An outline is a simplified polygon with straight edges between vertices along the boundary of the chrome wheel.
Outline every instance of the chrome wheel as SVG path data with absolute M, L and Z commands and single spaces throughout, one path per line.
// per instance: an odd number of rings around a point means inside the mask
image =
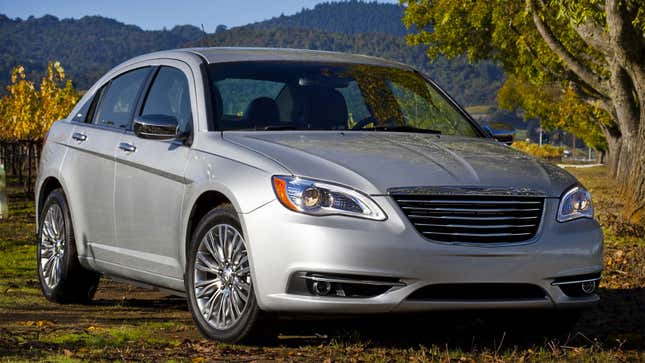
M 55 288 L 60 281 L 62 273 L 63 264 L 63 260 L 65 252 L 65 226 L 63 214 L 61 207 L 56 204 L 52 204 L 47 210 L 43 223 L 40 239 L 40 266 L 45 283 L 51 289 Z
M 252 285 L 250 273 L 250 269 L 245 242 L 241 234 L 233 226 L 226 224 L 218 224 L 211 228 L 202 239 L 198 248 L 194 268 L 194 294 L 201 314 L 207 323 L 217 329 L 228 329 L 238 321 L 244 313 L 250 297 Z

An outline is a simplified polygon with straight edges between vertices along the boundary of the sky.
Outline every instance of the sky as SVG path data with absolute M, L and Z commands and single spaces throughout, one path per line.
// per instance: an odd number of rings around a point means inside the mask
M 146 30 L 158 30 L 165 27 L 169 29 L 176 25 L 190 24 L 201 28 L 202 23 L 207 32 L 213 32 L 218 24 L 223 24 L 229 27 L 244 25 L 253 22 L 264 20 L 282 14 L 289 15 L 299 11 L 303 8 L 313 8 L 316 4 L 325 1 L 319 0 L 101 0 L 0 0 L 0 13 L 4 14 L 11 18 L 19 17 L 25 19 L 31 15 L 38 17 L 47 14 L 53 15 L 59 18 L 78 18 L 88 15 L 99 15 L 115 19 L 123 23 L 136 25 Z M 397 0 L 380 0 L 379 2 L 397 3 Z

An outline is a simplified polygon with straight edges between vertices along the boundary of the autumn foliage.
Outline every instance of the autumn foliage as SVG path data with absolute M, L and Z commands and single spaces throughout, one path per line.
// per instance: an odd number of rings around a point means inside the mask
M 46 76 L 42 78 L 38 85 L 27 78 L 24 66 L 16 66 L 11 73 L 11 82 L 7 89 L 7 95 L 0 99 L 0 161 L 4 164 L 8 174 L 13 173 L 23 182 L 23 175 L 27 176 L 25 183 L 26 190 L 31 191 L 32 172 L 37 163 L 39 146 L 53 122 L 67 116 L 78 100 L 81 95 L 74 88 L 71 81 L 66 78 L 64 70 L 59 62 L 49 62 Z
M 564 147 L 559 147 L 547 144 L 541 145 L 536 144 L 523 141 L 515 141 L 511 146 L 516 149 L 527 153 L 533 156 L 543 159 L 549 159 L 554 160 L 561 159 L 564 151 Z
M 7 87 L 8 95 L 0 99 L 0 141 L 5 142 L 30 141 L 37 141 L 41 140 L 54 121 L 66 117 L 79 99 L 79 92 L 74 89 L 71 81 L 66 79 L 64 70 L 59 62 L 49 62 L 46 77 L 43 77 L 38 87 L 33 81 L 27 79 L 24 67 L 18 66 L 13 69 L 11 75 L 11 84 Z

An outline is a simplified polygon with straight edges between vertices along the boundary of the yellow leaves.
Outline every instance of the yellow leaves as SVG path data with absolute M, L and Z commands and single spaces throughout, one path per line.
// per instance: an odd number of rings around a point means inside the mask
M 11 84 L 7 87 L 9 94 L 0 100 L 0 140 L 10 141 L 37 140 L 41 139 L 55 120 L 63 118 L 67 116 L 78 100 L 79 94 L 73 87 L 71 81 L 65 79 L 65 72 L 59 61 L 48 63 L 46 77 L 42 78 L 38 89 L 33 82 L 27 79 L 24 67 L 19 65 L 12 70 L 11 77 Z
M 533 143 L 529 143 L 524 141 L 515 141 L 511 146 L 515 149 L 525 152 L 533 156 L 544 159 L 554 159 L 561 158 L 564 150 L 564 148 L 560 147 L 556 147 L 551 145 L 545 144 L 541 146 L 537 144 Z

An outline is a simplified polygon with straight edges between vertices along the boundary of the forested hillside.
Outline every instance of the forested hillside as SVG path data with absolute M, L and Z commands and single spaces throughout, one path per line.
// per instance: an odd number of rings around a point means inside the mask
M 3 89 L 7 83 L 12 67 L 20 63 L 34 76 L 41 75 L 46 68 L 49 60 L 58 60 L 63 64 L 70 78 L 74 80 L 76 88 L 86 89 L 110 68 L 119 63 L 136 55 L 157 50 L 175 48 L 204 36 L 203 31 L 193 26 L 177 26 L 168 31 L 145 31 L 136 26 L 124 24 L 112 19 L 96 16 L 87 16 L 80 19 L 62 19 L 49 15 L 38 18 L 31 17 L 25 20 L 9 18 L 0 14 L 0 83 Z
M 249 25 L 264 28 L 293 28 L 314 29 L 347 34 L 366 33 L 384 33 L 403 36 L 407 33 L 402 21 L 404 13 L 404 8 L 395 4 L 387 4 L 353 0 L 344 2 L 327 2 L 318 4 L 312 9 L 304 9 L 293 15 L 286 16 L 283 14 L 278 17 Z
M 107 70 L 128 58 L 151 51 L 189 46 L 259 46 L 300 48 L 339 51 L 380 56 L 410 64 L 428 73 L 442 86 L 460 102 L 467 105 L 495 103 L 496 94 L 502 83 L 503 75 L 501 69 L 490 62 L 483 62 L 477 65 L 469 65 L 465 58 L 450 62 L 442 58 L 431 63 L 427 59 L 424 47 L 410 47 L 406 44 L 404 35 L 406 31 L 401 22 L 403 11 L 400 5 L 353 1 L 324 3 L 289 16 L 284 15 L 260 22 L 215 33 L 207 36 L 199 29 L 193 26 L 177 26 L 170 30 L 154 31 L 145 31 L 136 26 L 124 24 L 112 19 L 95 16 L 87 16 L 80 19 L 59 19 L 53 16 L 45 16 L 38 18 L 12 19 L 0 14 L 0 95 L 4 92 L 12 66 L 23 64 L 33 80 L 39 78 L 50 60 L 59 60 L 78 89 L 86 89 Z

